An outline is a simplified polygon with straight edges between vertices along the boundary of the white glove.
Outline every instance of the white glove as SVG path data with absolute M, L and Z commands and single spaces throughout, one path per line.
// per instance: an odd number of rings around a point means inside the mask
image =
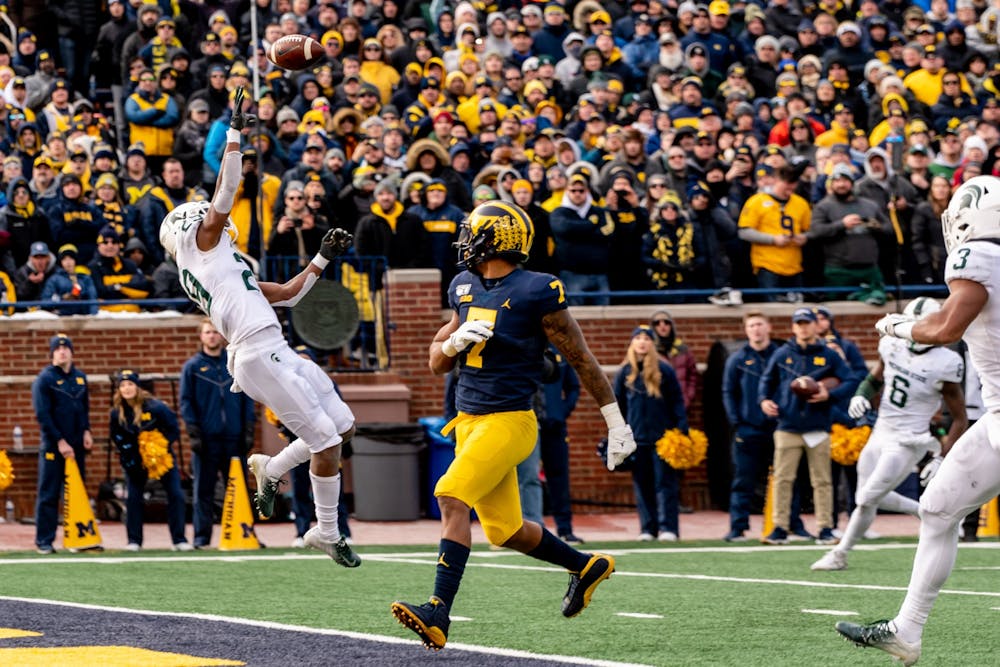
M 442 352 L 449 357 L 453 357 L 471 346 L 485 341 L 492 337 L 493 333 L 491 322 L 484 320 L 471 320 L 465 322 L 442 343 Z
M 628 425 L 611 427 L 608 432 L 607 461 L 608 470 L 613 471 L 617 466 L 621 464 L 636 450 L 636 446 L 631 429 Z
M 875 323 L 875 328 L 881 334 L 912 341 L 912 329 L 916 321 L 909 316 L 901 314 L 887 314 Z
M 866 413 L 872 409 L 872 406 L 869 400 L 863 396 L 859 395 L 856 395 L 851 398 L 848 410 L 849 416 L 854 419 L 859 419 L 865 416 Z
M 940 456 L 935 456 L 922 468 L 920 475 L 920 484 L 922 487 L 926 487 L 936 474 L 944 459 Z

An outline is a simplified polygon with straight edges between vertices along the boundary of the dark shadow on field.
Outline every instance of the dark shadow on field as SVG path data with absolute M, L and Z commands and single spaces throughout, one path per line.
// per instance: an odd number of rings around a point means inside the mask
M 275 629 L 246 624 L 149 614 L 85 609 L 62 605 L 0 600 L 0 626 L 42 633 L 40 637 L 0 639 L 0 649 L 94 646 L 127 646 L 215 659 L 239 660 L 251 667 L 302 665 L 379 665 L 480 665 L 492 667 L 541 667 L 569 664 L 528 658 L 499 656 L 450 648 L 437 653 L 429 653 L 417 644 L 398 644 L 282 629 Z M 392 632 L 395 622 L 386 608 L 386 634 Z

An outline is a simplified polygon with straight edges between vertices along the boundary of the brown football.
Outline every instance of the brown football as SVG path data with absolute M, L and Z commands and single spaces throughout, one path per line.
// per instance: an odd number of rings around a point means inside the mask
M 795 394 L 804 398 L 809 398 L 816 394 L 820 391 L 818 382 L 810 376 L 800 376 L 791 381 L 791 389 Z
M 286 70 L 297 71 L 311 67 L 324 57 L 325 51 L 319 42 L 305 35 L 296 34 L 282 37 L 275 41 L 266 52 L 267 59 L 277 66 Z

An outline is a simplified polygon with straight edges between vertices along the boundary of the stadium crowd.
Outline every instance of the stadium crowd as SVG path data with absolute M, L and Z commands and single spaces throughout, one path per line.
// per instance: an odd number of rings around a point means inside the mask
M 248 103 L 260 121 L 244 147 L 244 179 L 232 214 L 246 255 L 312 257 L 326 228 L 337 225 L 355 234 L 358 255 L 384 256 L 393 267 L 438 267 L 450 279 L 460 222 L 476 203 L 495 198 L 515 201 L 532 215 L 536 236 L 528 267 L 560 275 L 570 293 L 643 290 L 666 292 L 682 289 L 713 290 L 712 303 L 739 304 L 743 287 L 775 288 L 768 298 L 799 302 L 803 286 L 848 286 L 849 298 L 880 305 L 886 299 L 885 283 L 933 284 L 942 282 L 944 251 L 938 219 L 955 187 L 974 175 L 996 173 L 1000 144 L 1000 67 L 997 42 L 999 8 L 978 0 L 861 0 L 677 3 L 672 0 L 448 2 L 255 0 L 259 41 L 252 39 L 249 1 L 111 0 L 105 3 L 49 2 L 46 9 L 0 7 L 0 83 L 3 87 L 0 194 L 0 280 L 6 301 L 57 300 L 59 314 L 95 312 L 97 308 L 65 302 L 97 298 L 113 309 L 138 309 L 115 300 L 182 297 L 173 264 L 160 247 L 157 230 L 164 215 L 182 202 L 208 198 L 217 175 L 236 88 L 259 86 Z M 322 44 L 326 56 L 307 72 L 282 71 L 264 53 L 282 34 L 310 34 Z

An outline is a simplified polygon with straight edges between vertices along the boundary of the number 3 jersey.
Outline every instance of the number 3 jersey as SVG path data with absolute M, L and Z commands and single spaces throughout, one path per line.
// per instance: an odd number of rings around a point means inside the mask
M 957 278 L 979 283 L 987 290 L 989 297 L 981 311 L 968 327 L 963 337 L 968 347 L 968 357 L 978 373 L 982 383 L 982 404 L 988 412 L 1000 412 L 1000 303 L 994 298 L 994 290 L 1000 288 L 1000 245 L 989 240 L 969 241 L 954 249 L 946 259 L 945 281 L 949 283 Z
M 227 233 L 223 233 L 216 247 L 208 251 L 199 250 L 196 243 L 197 224 L 186 222 L 178 232 L 176 258 L 181 286 L 192 301 L 199 305 L 225 339 L 232 345 L 238 344 L 253 334 L 269 327 L 281 328 L 273 309 L 261 292 L 251 269 L 238 253 Z
M 878 413 L 878 425 L 891 428 L 895 432 L 924 433 L 928 431 L 930 420 L 941 406 L 941 387 L 943 382 L 962 383 L 964 367 L 961 357 L 954 351 L 941 347 L 932 347 L 921 353 L 913 352 L 910 348 L 912 342 L 884 335 L 879 342 L 878 350 L 884 364 L 884 386 Z
M 543 353 L 547 345 L 547 338 L 542 325 L 544 315 L 567 308 L 563 284 L 552 275 L 530 272 L 519 268 L 499 280 L 487 280 L 472 272 L 464 271 L 452 280 L 448 291 L 449 305 L 457 312 L 460 322 L 483 320 L 492 323 L 493 335 L 489 340 L 469 347 L 457 357 L 460 370 L 456 394 L 458 411 L 477 415 L 508 411 L 529 410 L 543 370 Z

